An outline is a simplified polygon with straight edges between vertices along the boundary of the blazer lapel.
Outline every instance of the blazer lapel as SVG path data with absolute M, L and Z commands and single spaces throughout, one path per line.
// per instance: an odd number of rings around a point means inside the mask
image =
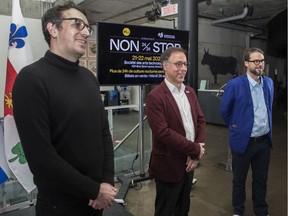
M 192 111 L 195 109 L 192 96 L 192 92 L 190 92 L 190 91 L 186 86 L 185 89 L 185 93 L 188 99 L 190 105 L 192 118 L 194 125 L 197 125 L 196 119 L 197 119 L 194 112 Z
M 242 82 L 244 91 L 244 95 L 243 95 L 245 98 L 246 96 L 249 101 L 249 105 L 252 105 L 253 108 L 253 102 L 251 93 L 249 81 L 247 77 L 249 75 L 245 74 L 242 77 Z
M 270 92 L 268 90 L 268 83 L 266 81 L 265 77 L 262 77 L 263 82 L 263 86 L 264 98 L 266 105 L 267 109 L 269 106 L 269 99 L 268 99 L 270 96 Z

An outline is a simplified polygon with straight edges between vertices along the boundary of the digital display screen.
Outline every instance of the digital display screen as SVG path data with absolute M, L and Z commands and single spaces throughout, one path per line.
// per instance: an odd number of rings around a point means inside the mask
M 97 25 L 97 76 L 101 85 L 132 85 L 155 84 L 162 82 L 164 78 L 164 73 L 160 61 L 160 55 L 169 47 L 181 47 L 186 50 L 188 50 L 189 31 L 171 29 L 121 24 L 99 22 Z

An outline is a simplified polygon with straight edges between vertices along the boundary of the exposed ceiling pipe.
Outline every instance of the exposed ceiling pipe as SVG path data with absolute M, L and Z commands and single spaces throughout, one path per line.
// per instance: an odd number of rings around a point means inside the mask
M 215 26 L 225 28 L 236 30 L 247 32 L 252 32 L 258 35 L 264 35 L 265 33 L 265 29 L 255 26 L 242 23 L 220 23 L 215 25 Z M 204 16 L 202 15 L 197 16 L 200 18 L 207 19 L 211 20 L 211 17 Z
M 248 5 L 250 4 L 245 4 L 244 7 L 243 13 L 239 15 L 228 17 L 216 20 L 211 21 L 211 24 L 216 26 L 219 27 L 232 29 L 241 31 L 257 33 L 255 34 L 259 35 L 263 35 L 265 34 L 265 30 L 261 28 L 256 27 L 238 23 L 231 23 L 231 21 L 243 20 L 244 19 L 248 16 L 251 16 L 253 12 L 253 6 Z M 206 18 L 208 17 L 204 17 L 202 18 Z
M 215 25 L 221 23 L 229 22 L 232 21 L 245 19 L 247 16 L 251 14 L 251 5 L 250 7 L 247 3 L 246 5 L 245 3 L 243 13 L 235 16 L 227 17 L 220 19 L 212 21 L 212 23 L 210 24 Z
M 227 28 L 240 31 L 248 32 L 252 32 L 258 35 L 265 35 L 265 30 L 257 27 L 245 25 L 229 23 L 220 23 L 216 25 L 218 27 Z
M 65 3 L 66 2 L 68 1 L 66 0 L 49 0 L 49 1 L 53 3 L 53 6 L 61 5 Z M 73 0 L 73 2 L 77 5 L 83 2 L 85 0 Z M 43 1 L 43 0 L 41 0 L 39 1 Z M 48 1 L 46 0 L 44 0 L 45 1 Z

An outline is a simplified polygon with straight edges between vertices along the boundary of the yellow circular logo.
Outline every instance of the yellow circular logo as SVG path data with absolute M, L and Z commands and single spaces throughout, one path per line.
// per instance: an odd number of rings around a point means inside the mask
M 124 36 L 129 36 L 130 34 L 130 29 L 126 27 L 127 28 L 124 28 L 122 32 Z

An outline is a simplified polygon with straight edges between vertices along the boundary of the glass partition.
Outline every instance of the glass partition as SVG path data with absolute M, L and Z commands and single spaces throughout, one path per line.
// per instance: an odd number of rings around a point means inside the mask
M 141 142 L 139 134 L 142 131 L 139 131 L 139 112 L 133 111 L 129 111 L 128 113 L 122 114 L 113 114 L 113 137 L 115 160 L 114 158 L 115 166 L 115 176 L 128 174 L 139 174 L 140 166 L 140 156 L 141 152 L 140 143 Z M 149 164 L 151 149 L 151 131 L 145 116 L 143 118 L 143 132 L 142 130 L 143 142 L 144 147 L 143 160 L 144 168 L 147 169 Z

